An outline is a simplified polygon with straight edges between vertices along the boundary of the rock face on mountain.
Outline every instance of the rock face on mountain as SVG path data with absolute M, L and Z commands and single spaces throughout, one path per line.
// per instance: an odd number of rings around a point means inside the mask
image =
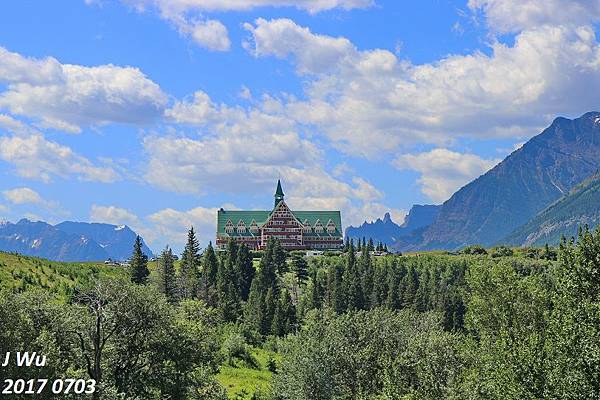
M 524 225 L 518 228 L 508 236 L 500 241 L 500 243 L 515 246 L 541 246 L 545 244 L 557 244 L 563 235 L 567 238 L 576 237 L 578 229 L 586 225 L 591 229 L 600 225 L 600 174 L 596 174 L 574 188 L 569 194 L 563 197 L 541 212 Z
M 436 219 L 424 233 L 419 249 L 452 249 L 475 243 L 490 245 L 496 243 L 562 196 L 566 194 L 575 186 L 596 172 L 600 164 L 600 112 L 591 112 L 573 120 L 558 118 L 546 129 L 485 174 L 463 187 L 444 203 Z
M 0 222 L 0 250 L 8 252 L 17 252 L 21 254 L 34 256 L 59 261 L 101 261 L 110 258 L 117 260 L 127 259 L 131 254 L 136 234 L 127 227 L 122 228 L 114 225 L 102 224 L 64 223 L 53 226 L 44 222 L 33 222 L 23 218 L 18 223 Z M 144 244 L 144 250 L 149 255 L 153 254 Z M 110 230 L 114 231 L 114 237 L 110 237 L 108 233 Z M 127 229 L 124 233 L 118 232 Z
M 71 234 L 90 238 L 100 245 L 107 253 L 109 257 L 115 260 L 125 260 L 131 256 L 132 250 L 137 234 L 127 226 L 123 225 L 117 226 L 109 224 L 99 223 L 90 223 L 66 221 L 56 225 L 55 227 L 62 231 Z M 142 250 L 145 254 L 151 257 L 153 256 L 152 252 L 142 240 L 143 245 Z
M 346 231 L 346 236 L 354 239 L 371 238 L 376 242 L 381 242 L 386 244 L 395 248 L 397 243 L 403 238 L 417 230 L 432 223 L 438 213 L 440 205 L 414 205 L 407 215 L 403 224 L 399 225 L 392 221 L 390 214 L 386 213 L 383 219 L 380 218 L 373 222 L 364 222 L 361 226 L 357 227 L 349 226 Z

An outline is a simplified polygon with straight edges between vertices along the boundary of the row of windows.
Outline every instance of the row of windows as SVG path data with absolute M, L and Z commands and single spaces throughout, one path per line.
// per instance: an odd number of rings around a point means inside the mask
M 336 230 L 336 226 L 334 222 L 330 218 L 325 229 L 323 225 L 318 219 L 316 222 L 314 228 L 314 232 L 318 233 L 322 233 L 326 229 L 328 233 L 334 233 Z M 231 220 L 227 220 L 225 227 L 225 233 L 234 233 L 235 228 Z M 302 227 L 302 232 L 309 233 L 313 232 L 313 227 L 311 227 L 309 221 L 305 220 Z M 237 231 L 240 233 L 246 233 L 246 226 L 244 222 L 240 220 L 237 225 Z M 255 221 L 253 220 L 249 228 L 250 232 L 254 233 L 258 232 L 259 228 Z M 283 225 L 286 221 L 278 220 L 271 220 L 270 223 L 274 225 Z M 265 228 L 265 231 L 269 232 L 276 228 Z M 299 231 L 295 228 L 291 228 L 287 231 Z

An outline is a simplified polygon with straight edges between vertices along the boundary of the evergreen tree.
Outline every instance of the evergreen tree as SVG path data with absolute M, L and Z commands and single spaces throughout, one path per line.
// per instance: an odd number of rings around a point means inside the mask
M 350 253 L 347 257 L 343 276 L 344 300 L 345 310 L 358 310 L 364 308 L 364 297 L 362 287 L 360 267 L 357 264 L 354 253 Z M 363 255 L 361 255 L 361 260 L 365 252 L 363 247 Z
M 199 244 L 192 226 L 189 231 L 186 245 L 182 254 L 179 273 L 178 282 L 179 294 L 181 299 L 191 299 L 198 296 L 200 285 L 200 279 L 199 270 L 201 262 L 201 257 L 199 253 Z
M 306 260 L 302 254 L 295 254 L 292 258 L 292 271 L 296 278 L 297 283 L 300 287 L 304 285 L 308 279 L 308 264 Z
M 148 262 L 148 257 L 143 253 L 142 248 L 142 241 L 139 235 L 136 238 L 130 263 L 130 278 L 132 282 L 138 284 L 142 284 L 146 283 L 149 275 Z
M 410 308 L 414 306 L 415 302 L 415 298 L 418 288 L 418 275 L 413 265 L 409 265 L 406 275 L 402 278 L 401 285 L 401 289 L 403 293 L 402 306 L 405 308 Z
M 311 276 L 311 283 L 310 302 L 309 309 L 317 309 L 321 307 L 323 299 L 323 286 L 321 281 L 318 275 L 318 268 L 313 268 L 310 274 Z
M 209 306 L 216 307 L 218 298 L 217 299 L 216 281 L 219 262 L 211 242 L 210 241 L 202 257 L 202 269 L 200 279 L 200 298 L 204 300 Z
M 177 300 L 177 288 L 173 254 L 171 249 L 167 246 L 163 251 L 159 259 L 157 274 L 158 276 L 157 283 L 159 291 L 164 294 L 170 303 L 175 303 Z
M 374 243 L 372 238 L 369 238 L 369 240 L 367 246 L 367 251 L 370 252 L 374 251 L 375 250 Z
M 292 331 L 296 321 L 296 311 L 289 293 L 287 290 L 283 290 L 275 308 L 274 313 L 271 331 L 272 334 L 281 337 Z
M 336 262 L 335 264 L 331 265 L 328 272 L 328 280 L 327 284 L 328 300 L 329 306 L 337 313 L 342 313 L 345 311 L 346 303 L 343 282 L 344 267 Z
M 220 309 L 223 320 L 229 322 L 235 322 L 240 315 L 241 310 L 240 285 L 240 279 L 236 269 L 236 262 L 238 254 L 238 244 L 231 238 L 228 243 L 227 252 L 224 258 L 219 262 L 219 266 L 217 274 L 216 284 L 218 301 L 218 308 Z
M 272 324 L 279 293 L 279 287 L 277 274 L 278 268 L 281 268 L 281 261 L 285 262 L 285 253 L 282 254 L 283 250 L 279 242 L 275 238 L 270 238 L 265 249 L 260 261 L 259 267 L 256 275 L 252 281 L 244 316 L 249 325 L 255 329 L 260 333 L 265 335 L 271 333 Z
M 251 255 L 250 251 L 246 245 L 242 244 L 239 248 L 236 260 L 236 274 L 239 278 L 240 296 L 243 301 L 247 301 L 249 295 L 251 284 L 255 274 L 255 269 L 253 265 L 252 255 Z

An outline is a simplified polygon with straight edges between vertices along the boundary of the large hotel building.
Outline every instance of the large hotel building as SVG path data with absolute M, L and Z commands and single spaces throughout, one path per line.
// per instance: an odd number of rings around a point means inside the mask
M 313 250 L 340 249 L 343 244 L 343 237 L 340 211 L 291 211 L 284 200 L 284 194 L 279 180 L 276 188 L 274 206 L 271 211 L 231 211 L 222 209 L 218 210 L 216 242 L 218 248 L 225 248 L 229 240 L 233 239 L 239 243 L 245 243 L 250 249 L 264 249 L 270 237 L 276 237 L 287 250 Z

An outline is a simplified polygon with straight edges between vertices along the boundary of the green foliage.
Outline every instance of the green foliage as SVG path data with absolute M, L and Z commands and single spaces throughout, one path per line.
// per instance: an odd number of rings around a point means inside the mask
M 99 280 L 91 287 L 77 293 L 70 303 L 62 303 L 46 292 L 34 291 L 16 294 L 3 291 L 0 295 L 0 351 L 36 351 L 47 356 L 48 362 L 44 368 L 19 368 L 12 366 L 0 369 L 0 378 L 71 378 L 96 379 L 99 391 L 92 395 L 92 399 L 132 398 L 156 399 L 167 398 L 186 398 L 223 399 L 223 393 L 212 379 L 217 370 L 218 348 L 216 330 L 200 317 L 208 313 L 202 305 L 173 306 L 151 286 L 129 284 L 127 279 Z M 54 398 L 50 391 L 35 398 Z
M 144 284 L 147 280 L 150 273 L 148 266 L 148 257 L 143 253 L 142 248 L 142 241 L 139 235 L 136 238 L 130 263 L 130 278 L 133 283 L 140 284 Z
M 274 378 L 274 392 L 282 399 L 346 399 L 379 398 L 391 399 L 408 398 L 438 399 L 446 397 L 453 379 L 459 370 L 460 360 L 457 350 L 458 339 L 455 334 L 444 332 L 440 317 L 435 315 L 419 315 L 409 311 L 396 312 L 382 309 L 377 309 L 367 312 L 363 311 L 337 316 L 327 312 L 312 312 L 306 322 L 305 328 L 297 334 L 289 336 L 282 343 L 282 360 L 278 373 Z
M 170 303 L 176 302 L 178 298 L 178 294 L 173 254 L 171 249 L 167 246 L 161 254 L 158 261 L 157 276 L 157 286 L 160 293 L 164 294 Z
M 200 286 L 200 280 L 199 271 L 201 260 L 199 249 L 199 243 L 196 237 L 193 227 L 191 227 L 188 233 L 186 245 L 182 254 L 177 282 L 178 286 L 178 294 L 180 299 L 192 299 L 198 297 Z
M 553 297 L 554 308 L 550 321 L 549 355 L 551 360 L 548 382 L 549 391 L 559 397 L 565 399 L 594 398 L 600 397 L 600 229 L 592 233 L 586 229 L 580 232 L 577 243 L 563 241 L 559 254 L 559 267 L 557 273 L 557 287 Z
M 498 246 L 491 249 L 490 255 L 495 258 L 498 257 L 508 257 L 513 256 L 514 253 L 512 249 L 508 247 L 504 246 Z
M 462 249 L 461 252 L 462 254 L 473 255 L 483 255 L 488 254 L 486 249 L 480 245 L 471 245 Z

